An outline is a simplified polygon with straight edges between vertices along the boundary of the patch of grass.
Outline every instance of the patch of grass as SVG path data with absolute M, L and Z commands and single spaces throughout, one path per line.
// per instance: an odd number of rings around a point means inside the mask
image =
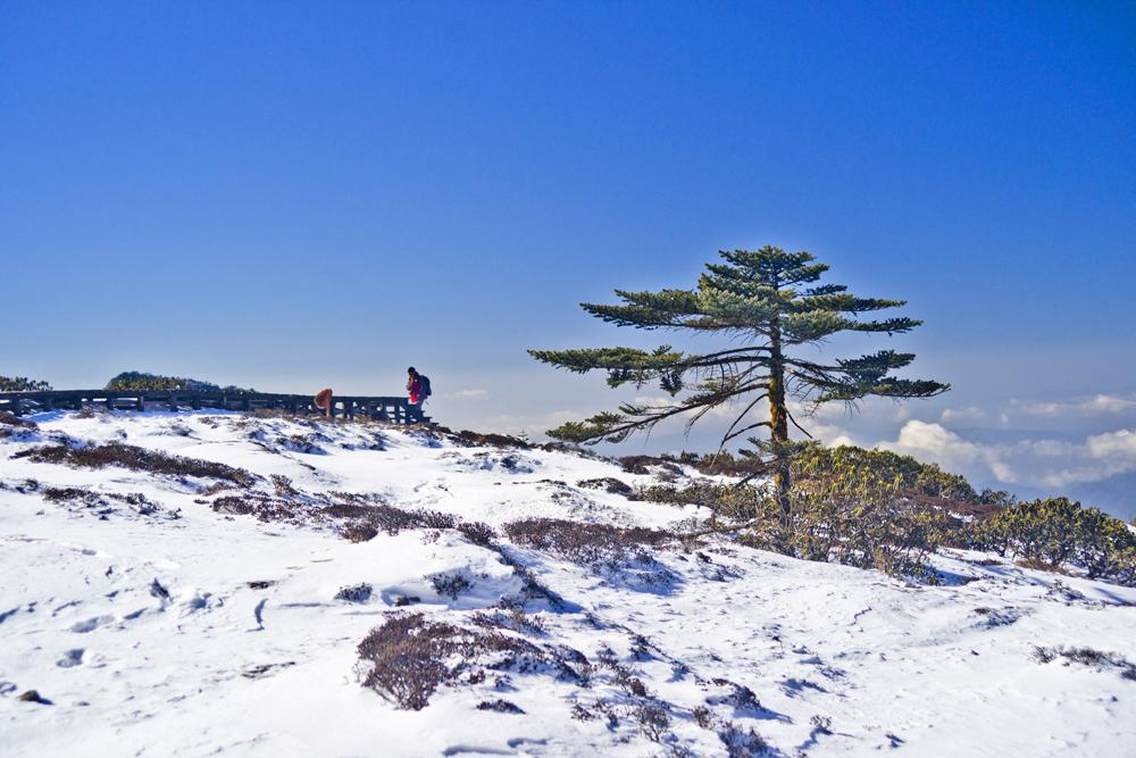
M 65 445 L 41 447 L 17 453 L 13 458 L 26 458 L 34 462 L 66 465 L 97 469 L 113 466 L 163 475 L 219 479 L 243 486 L 249 486 L 257 480 L 256 476 L 245 470 L 219 463 L 183 457 L 116 442 L 76 448 Z

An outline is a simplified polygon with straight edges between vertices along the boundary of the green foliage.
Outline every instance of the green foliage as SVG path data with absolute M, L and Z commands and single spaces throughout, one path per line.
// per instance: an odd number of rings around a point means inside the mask
M 810 560 L 829 561 L 935 580 L 926 557 L 943 545 L 995 551 L 1050 570 L 1079 569 L 1093 577 L 1136 586 L 1136 530 L 1118 519 L 1063 497 L 1020 502 L 1004 491 L 985 490 L 978 494 L 964 477 L 895 453 L 848 446 L 826 448 L 814 443 L 797 444 L 792 459 L 794 485 L 790 492 L 790 514 L 784 514 L 769 487 L 697 479 L 683 486 L 659 485 L 639 489 L 635 496 L 646 501 L 699 505 L 712 510 L 717 528 L 745 528 L 743 539 L 753 545 Z M 685 455 L 674 460 L 709 474 L 745 476 L 760 472 L 750 460 L 724 453 L 711 456 Z
M 204 381 L 180 377 L 158 375 L 144 372 L 128 371 L 117 375 L 108 382 L 105 389 L 109 391 L 162 391 L 179 390 L 203 392 L 252 393 L 256 390 L 229 386 L 224 387 Z
M 780 511 L 771 498 L 767 498 L 762 526 L 751 535 L 756 543 L 808 560 L 832 561 L 863 568 L 874 568 L 893 575 L 912 576 L 934 581 L 936 576 L 925 559 L 941 545 L 952 526 L 944 509 L 913 491 L 921 488 L 940 489 L 940 482 L 921 479 L 916 473 L 896 471 L 891 465 L 896 461 L 865 461 L 861 456 L 838 454 L 830 457 L 830 464 L 810 467 L 791 492 L 790 516 L 774 518 Z
M 626 347 L 529 351 L 535 359 L 577 373 L 605 371 L 610 387 L 655 383 L 676 401 L 659 405 L 624 404 L 617 412 L 600 413 L 584 421 L 571 422 L 549 432 L 551 437 L 572 442 L 621 441 L 634 431 L 646 429 L 669 417 L 693 413 L 691 424 L 712 408 L 742 396 L 752 399 L 723 437 L 723 444 L 757 427 L 768 426 L 774 441 L 786 443 L 786 394 L 817 404 L 830 401 L 852 402 L 871 395 L 894 397 L 925 397 L 945 391 L 949 386 L 934 381 L 897 378 L 891 372 L 909 366 L 915 355 L 887 350 L 825 363 L 794 354 L 793 347 L 818 342 L 843 331 L 897 334 L 913 329 L 921 323 L 911 318 L 862 319 L 863 314 L 904 305 L 901 300 L 856 297 L 839 284 L 815 284 L 828 268 L 806 252 L 790 253 L 771 245 L 756 251 L 720 251 L 721 262 L 708 264 L 695 289 L 665 289 L 657 292 L 616 290 L 620 305 L 581 304 L 586 312 L 616 326 L 712 333 L 743 342 L 741 346 L 703 354 L 679 352 L 664 344 L 653 351 Z M 742 423 L 759 401 L 768 398 L 771 408 L 768 422 Z
M 1063 497 L 1057 497 L 1018 503 L 1002 509 L 974 529 L 971 546 L 1047 566 L 1054 569 L 1070 566 L 1085 570 L 1090 577 L 1108 578 L 1125 583 L 1136 583 L 1136 534 L 1122 521 Z
M 50 391 L 52 388 L 48 382 L 39 380 L 33 380 L 26 377 L 14 377 L 0 376 L 0 392 Z
M 948 537 L 955 525 L 944 507 L 952 496 L 973 496 L 973 490 L 964 478 L 942 472 L 938 467 L 921 464 L 906 456 L 851 447 L 830 449 L 807 444 L 793 462 L 797 470 L 787 516 L 769 487 L 698 481 L 684 487 L 660 486 L 644 488 L 637 493 L 642 500 L 706 506 L 719 518 L 748 526 L 742 538 L 750 545 L 809 560 L 837 562 L 862 568 L 874 568 L 890 574 L 935 581 L 936 575 L 926 560 Z
M 888 451 L 850 446 L 825 447 L 815 442 L 798 446 L 792 462 L 794 479 L 799 481 L 829 476 L 834 472 L 854 471 L 863 476 L 871 475 L 881 480 L 896 483 L 897 491 L 906 496 L 918 495 L 971 502 L 979 501 L 979 497 L 967 480 L 961 475 L 944 472 L 938 465 L 923 463 L 910 456 L 902 455 Z

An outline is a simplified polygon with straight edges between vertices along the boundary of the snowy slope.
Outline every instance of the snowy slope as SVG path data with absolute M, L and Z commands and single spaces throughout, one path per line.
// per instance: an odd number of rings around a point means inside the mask
M 106 755 L 111 756 L 670 755 L 748 755 L 765 742 L 771 755 L 1136 756 L 1136 684 L 1120 665 L 1036 660 L 1034 646 L 1093 648 L 1136 662 L 1136 590 L 1028 570 L 979 554 L 940 556 L 936 562 L 950 581 L 938 587 L 909 585 L 874 572 L 800 561 L 714 539 L 692 548 L 658 544 L 621 559 L 589 563 L 514 542 L 503 527 L 534 516 L 630 527 L 672 528 L 699 515 L 696 509 L 637 502 L 578 482 L 611 476 L 635 487 L 652 481 L 611 463 L 559 452 L 463 446 L 451 438 L 372 425 L 312 422 L 217 413 L 42 415 L 37 429 L 12 429 L 0 444 L 0 751 L 5 756 Z M 421 710 L 408 710 L 360 683 L 371 669 L 357 654 L 359 644 L 388 618 L 411 612 L 467 630 L 490 629 L 533 652 L 506 666 L 474 660 L 459 680 L 441 685 Z M 12 455 L 37 447 L 118 442 L 240 468 L 257 478 L 226 490 L 214 478 L 46 463 Z M 327 503 L 362 496 L 402 510 L 426 509 L 495 528 L 491 544 L 453 528 L 408 528 L 352 543 Z M 231 503 L 271 501 L 280 496 L 306 507 L 262 521 Z M 361 585 L 371 591 L 336 599 L 342 589 Z M 19 700 L 30 689 L 52 704 Z

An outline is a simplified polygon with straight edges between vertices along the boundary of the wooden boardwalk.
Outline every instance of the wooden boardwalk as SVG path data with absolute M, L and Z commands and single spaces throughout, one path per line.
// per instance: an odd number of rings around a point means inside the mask
M 0 393 L 0 412 L 8 411 L 16 415 L 56 410 L 75 410 L 95 406 L 123 410 L 161 410 L 214 409 L 249 412 L 264 409 L 275 409 L 297 414 L 323 414 L 322 409 L 316 409 L 311 396 L 290 394 L 206 392 L 185 390 L 148 391 L 60 390 L 58 391 Z M 418 414 L 405 397 L 361 396 L 335 396 L 331 412 L 333 416 L 352 418 L 359 416 L 397 423 L 432 423 L 429 417 Z

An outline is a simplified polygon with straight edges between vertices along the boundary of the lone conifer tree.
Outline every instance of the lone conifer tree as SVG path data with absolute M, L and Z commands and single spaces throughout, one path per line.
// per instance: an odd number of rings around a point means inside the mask
M 665 419 L 689 413 L 688 428 L 711 410 L 739 398 L 745 405 L 722 436 L 720 447 L 756 428 L 769 427 L 769 440 L 749 439 L 771 456 L 775 494 L 784 514 L 790 509 L 790 421 L 810 437 L 790 413 L 788 398 L 807 402 L 809 411 L 828 401 L 852 403 L 869 396 L 908 398 L 936 396 L 950 387 L 935 381 L 897 378 L 890 373 L 913 362 L 914 354 L 884 350 L 860 357 L 824 362 L 803 357 L 793 348 L 821 341 L 843 331 L 905 333 L 922 322 L 904 317 L 860 321 L 858 315 L 904 305 L 906 301 L 856 297 L 839 284 L 813 285 L 829 267 L 807 252 L 790 253 L 771 245 L 756 251 L 738 250 L 718 253 L 725 262 L 707 264 L 695 290 L 616 291 L 623 305 L 582 304 L 582 309 L 606 322 L 643 329 L 669 329 L 718 334 L 740 345 L 704 354 L 683 353 L 666 344 L 652 351 L 624 347 L 528 351 L 535 359 L 575 372 L 606 371 L 610 387 L 655 382 L 675 400 L 665 405 L 623 404 L 617 412 L 602 412 L 584 421 L 569 422 L 547 433 L 556 439 L 577 442 L 621 441 L 636 430 L 648 430 Z M 757 406 L 767 400 L 767 418 Z

